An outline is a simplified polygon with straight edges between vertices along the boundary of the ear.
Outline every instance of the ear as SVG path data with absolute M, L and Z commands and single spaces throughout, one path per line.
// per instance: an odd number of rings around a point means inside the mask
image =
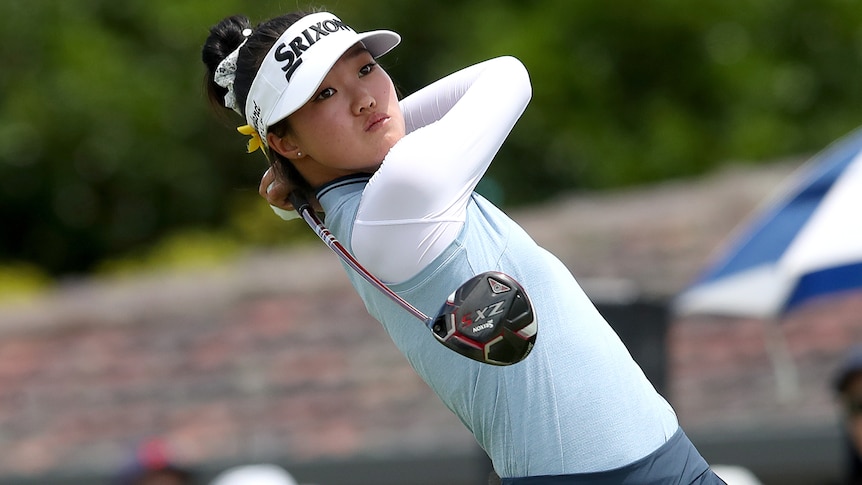
M 273 133 L 267 133 L 267 143 L 272 150 L 274 150 L 281 155 L 291 160 L 299 158 L 299 147 L 295 146 L 287 136 L 283 137 L 279 137 Z

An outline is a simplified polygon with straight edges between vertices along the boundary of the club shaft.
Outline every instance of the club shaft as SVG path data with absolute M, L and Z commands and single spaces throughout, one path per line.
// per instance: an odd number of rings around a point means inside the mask
M 325 244 L 349 266 L 373 286 L 383 293 L 409 313 L 427 324 L 431 322 L 430 318 L 396 293 L 361 265 L 352 255 L 337 239 L 317 216 L 308 201 L 291 192 L 290 200 L 297 212 Z

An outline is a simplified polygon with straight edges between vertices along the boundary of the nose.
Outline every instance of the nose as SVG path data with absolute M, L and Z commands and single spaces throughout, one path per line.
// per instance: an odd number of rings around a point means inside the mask
M 354 114 L 358 115 L 374 109 L 376 105 L 376 100 L 369 92 L 363 92 L 358 94 L 356 100 L 354 104 Z

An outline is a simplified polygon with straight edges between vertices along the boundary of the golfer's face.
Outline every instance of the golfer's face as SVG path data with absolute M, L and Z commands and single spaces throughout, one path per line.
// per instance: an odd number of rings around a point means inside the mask
M 330 170 L 333 176 L 339 176 L 345 173 L 376 170 L 393 145 L 405 135 L 405 125 L 393 84 L 388 75 L 362 46 L 358 44 L 343 55 L 326 76 L 313 98 L 289 118 L 292 129 L 291 141 L 319 165 L 321 170 Z

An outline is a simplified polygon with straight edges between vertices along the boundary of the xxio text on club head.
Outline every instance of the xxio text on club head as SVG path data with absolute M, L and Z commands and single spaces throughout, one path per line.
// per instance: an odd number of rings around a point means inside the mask
M 501 272 L 491 271 L 474 276 L 452 293 L 433 322 L 431 328 L 432 332 L 439 341 L 451 349 L 469 358 L 484 363 L 503 366 L 520 362 L 529 354 L 535 343 L 538 327 L 531 304 L 524 289 L 511 277 Z

